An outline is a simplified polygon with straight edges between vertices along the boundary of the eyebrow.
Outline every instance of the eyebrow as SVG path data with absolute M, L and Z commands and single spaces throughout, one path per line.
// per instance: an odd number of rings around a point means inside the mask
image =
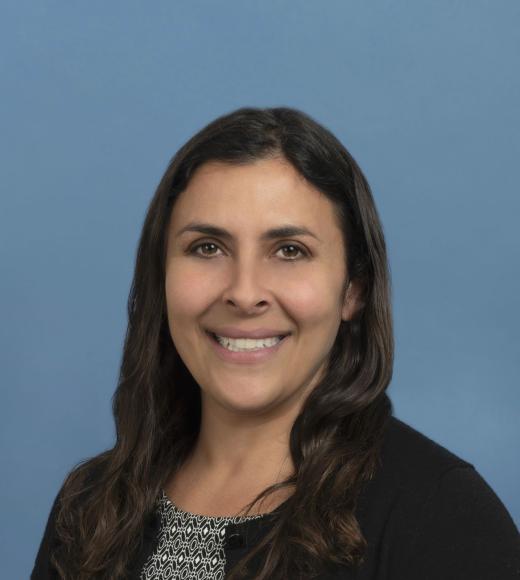
M 270 229 L 263 233 L 260 238 L 263 241 L 273 240 L 286 237 L 299 236 L 307 236 L 312 237 L 319 241 L 322 241 L 313 232 L 304 226 L 288 224 L 284 224 L 278 227 Z M 180 230 L 175 237 L 177 237 L 186 232 L 196 232 L 229 240 L 233 239 L 233 235 L 225 229 L 209 223 L 199 222 L 191 222 Z

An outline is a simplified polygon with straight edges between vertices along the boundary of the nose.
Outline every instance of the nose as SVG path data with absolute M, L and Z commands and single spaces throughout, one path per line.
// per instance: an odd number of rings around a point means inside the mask
M 262 273 L 258 263 L 251 260 L 241 259 L 233 264 L 229 273 L 230 278 L 229 283 L 225 289 L 222 296 L 223 301 L 230 307 L 245 314 L 261 312 L 267 308 L 269 304 L 269 293 L 262 282 Z

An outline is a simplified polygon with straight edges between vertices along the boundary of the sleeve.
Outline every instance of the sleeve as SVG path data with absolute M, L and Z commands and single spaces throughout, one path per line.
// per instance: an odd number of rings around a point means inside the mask
M 61 489 L 55 498 L 51 508 L 44 532 L 36 557 L 33 569 L 31 573 L 30 580 L 52 580 L 57 577 L 52 572 L 50 564 L 50 551 L 54 543 L 55 533 L 54 524 L 61 495 Z
M 520 580 L 520 535 L 510 515 L 499 498 L 472 465 L 451 468 L 440 478 L 437 486 L 425 504 L 418 529 L 410 545 L 410 555 L 404 577 L 425 580 Z

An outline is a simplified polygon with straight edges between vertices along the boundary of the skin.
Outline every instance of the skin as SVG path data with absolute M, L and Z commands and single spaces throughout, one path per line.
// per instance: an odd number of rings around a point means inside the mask
M 288 445 L 290 430 L 305 398 L 322 376 L 341 321 L 350 319 L 359 307 L 359 289 L 353 282 L 345 293 L 345 249 L 341 231 L 329 199 L 311 185 L 285 159 L 275 158 L 239 166 L 210 161 L 197 169 L 173 208 L 168 231 L 165 289 L 169 327 L 172 339 L 185 364 L 201 388 L 202 416 L 199 438 L 192 454 L 180 471 L 172 475 L 165 490 L 177 506 L 190 512 L 208 515 L 233 515 L 267 486 L 283 479 L 294 471 Z M 272 359 L 263 362 L 245 365 L 225 362 L 218 358 L 204 330 L 225 325 L 249 329 L 267 327 L 292 333 Z M 284 224 L 306 226 L 317 238 L 301 235 L 266 241 L 260 239 L 262 232 Z M 226 229 L 233 235 L 230 240 L 194 232 L 178 232 L 192 221 L 210 223 Z M 288 490 L 269 496 L 253 513 L 269 511 L 288 497 Z

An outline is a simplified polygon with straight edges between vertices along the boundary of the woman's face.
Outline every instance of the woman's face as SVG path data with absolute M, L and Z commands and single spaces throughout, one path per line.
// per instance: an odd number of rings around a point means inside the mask
M 271 159 L 240 166 L 210 161 L 197 169 L 186 188 L 176 200 L 169 224 L 166 266 L 166 298 L 169 327 L 176 349 L 201 389 L 203 408 L 216 405 L 240 414 L 275 413 L 277 409 L 300 404 L 306 395 L 316 384 L 324 370 L 342 318 L 349 319 L 355 311 L 355 286 L 345 295 L 345 250 L 341 231 L 334 215 L 332 203 L 309 183 L 287 162 L 281 159 Z M 220 345 L 207 331 L 226 337 L 244 337 L 253 330 L 276 339 L 268 343 L 230 342 Z M 281 228 L 302 228 L 310 233 L 273 231 Z M 279 335 L 289 335 L 271 347 Z M 202 224 L 222 231 L 204 230 Z M 240 352 L 244 348 L 257 349 Z

